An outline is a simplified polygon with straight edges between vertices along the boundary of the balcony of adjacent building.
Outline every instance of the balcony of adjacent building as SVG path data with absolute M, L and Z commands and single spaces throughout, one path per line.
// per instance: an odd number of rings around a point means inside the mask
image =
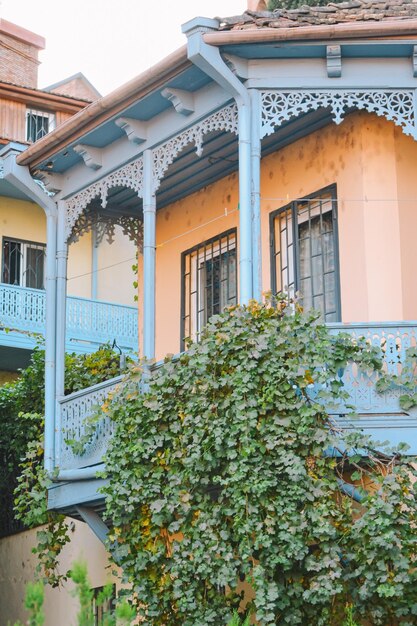
M 138 338 L 137 307 L 79 297 L 69 296 L 67 304 L 66 345 L 66 352 L 85 353 L 96 351 L 103 344 L 116 344 L 124 353 L 137 354 Z M 26 366 L 29 362 L 31 353 L 35 347 L 44 345 L 46 326 L 46 299 L 44 290 L 3 283 L 0 283 L 0 370 L 13 371 Z
M 46 330 L 46 276 L 47 272 L 46 219 L 44 211 L 27 195 L 13 186 L 3 178 L 3 167 L 0 161 L 0 371 L 13 372 L 28 365 L 34 346 L 44 346 Z M 131 266 L 135 261 L 135 248 L 125 243 L 122 233 L 116 229 L 112 234 L 116 242 L 111 247 L 103 239 L 100 232 L 93 231 L 78 244 L 73 245 L 69 256 L 68 295 L 66 315 L 65 351 L 77 353 L 94 352 L 101 345 L 114 343 L 123 353 L 138 354 L 138 325 L 133 283 L 134 277 Z

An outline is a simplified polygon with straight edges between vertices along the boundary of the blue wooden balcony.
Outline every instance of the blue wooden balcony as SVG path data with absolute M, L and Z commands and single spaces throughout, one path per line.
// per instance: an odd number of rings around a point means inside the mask
M 344 410 L 342 406 L 338 417 L 346 428 L 360 427 L 373 434 L 379 441 L 388 439 L 394 444 L 404 441 L 410 445 L 410 453 L 417 454 L 417 410 L 405 411 L 399 407 L 399 389 L 393 389 L 379 394 L 374 387 L 378 374 L 360 371 L 354 364 L 344 370 L 343 381 L 359 417 L 352 419 L 343 414 Z M 60 418 L 61 428 L 57 434 L 56 449 L 59 453 L 58 464 L 61 470 L 70 470 L 92 466 L 99 463 L 106 448 L 106 444 L 111 434 L 111 423 L 105 418 L 98 425 L 94 437 L 81 456 L 75 454 L 66 442 L 71 432 L 71 439 L 77 439 L 83 435 L 83 424 L 92 407 L 103 402 L 106 397 L 121 381 L 119 377 L 67 396 L 60 401 Z M 384 361 L 384 371 L 393 374 L 398 373 L 405 356 L 406 349 L 417 345 L 417 322 L 398 322 L 400 323 L 344 324 L 335 324 L 329 325 L 331 332 L 347 332 L 354 337 L 365 337 L 370 344 L 381 348 Z
M 112 423 L 105 417 L 97 425 L 95 433 L 81 455 L 76 454 L 66 440 L 77 440 L 83 436 L 85 419 L 90 414 L 93 407 L 102 403 L 110 392 L 121 382 L 122 378 L 118 377 L 95 386 L 72 394 L 60 400 L 57 421 L 55 448 L 56 452 L 56 463 L 60 470 L 65 472 L 90 468 L 90 480 L 55 484 L 49 493 L 49 506 L 74 514 L 76 504 L 85 503 L 99 511 L 103 505 L 103 497 L 96 492 L 103 481 L 94 478 L 94 470 L 99 467 L 112 433 Z M 343 382 L 357 413 L 357 418 L 349 417 L 344 406 L 332 411 L 336 420 L 346 429 L 359 428 L 372 435 L 377 441 L 388 441 L 393 445 L 403 442 L 409 444 L 409 454 L 417 454 L 417 410 L 404 411 L 399 405 L 400 390 L 395 388 L 383 393 L 377 393 L 375 386 L 378 373 L 361 371 L 353 364 L 346 368 L 343 374 Z M 380 348 L 383 356 L 383 367 L 386 372 L 393 374 L 400 372 L 407 348 L 417 346 L 417 321 L 412 322 L 349 324 L 333 324 L 329 326 L 331 333 L 346 332 L 356 338 L 365 337 L 370 344 Z
M 138 352 L 138 340 L 137 306 L 129 306 L 77 297 L 67 297 L 66 348 L 68 352 L 84 353 L 96 350 L 100 344 L 115 341 L 122 350 Z M 5 369 L 14 369 L 13 365 L 23 366 L 28 358 L 29 351 L 33 349 L 37 342 L 36 335 L 45 336 L 45 307 L 46 301 L 45 291 L 0 283 L 0 365 Z

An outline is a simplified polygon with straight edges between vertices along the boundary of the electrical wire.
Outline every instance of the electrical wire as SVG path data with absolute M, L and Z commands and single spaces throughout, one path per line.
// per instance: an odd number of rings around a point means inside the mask
M 164 241 L 160 243 L 156 246 L 156 249 L 160 248 L 167 244 L 186 236 L 214 222 L 229 216 L 239 210 L 238 208 L 229 210 L 225 207 L 223 214 L 215 217 L 210 220 L 191 229 Z M 68 277 L 68 281 L 92 275 L 92 274 L 107 270 L 126 263 L 131 263 L 136 261 L 136 256 L 107 266 L 99 268 L 94 272 L 90 271 L 74 276 Z M 407 199 L 400 199 L 396 198 L 392 199 L 387 198 L 375 199 L 364 198 L 360 199 L 344 198 L 343 197 L 343 202 L 360 202 L 364 203 L 375 202 L 417 202 L 417 198 Z M 271 201 L 288 203 L 300 199 L 299 197 L 290 198 L 290 196 L 284 197 L 262 197 L 260 202 Z M 317 196 L 312 198 L 304 197 L 303 196 L 302 201 L 312 201 L 317 200 Z M 340 204 L 342 201 L 340 198 L 332 201 L 337 203 L 335 204 Z
M 156 245 L 156 249 L 160 248 L 169 243 L 194 232 L 214 222 L 229 216 L 239 210 L 238 208 L 230 210 L 225 206 L 224 213 L 215 217 L 208 221 L 171 238 L 164 241 Z M 104 267 L 99 268 L 94 272 L 90 271 L 85 273 L 74 276 L 68 277 L 67 281 L 73 280 L 87 276 L 127 263 L 131 263 L 136 261 L 136 256 Z

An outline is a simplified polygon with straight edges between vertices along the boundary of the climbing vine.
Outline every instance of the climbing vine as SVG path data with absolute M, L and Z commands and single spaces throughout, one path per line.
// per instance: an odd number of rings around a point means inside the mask
M 362 339 L 354 343 L 346 334 L 331 336 L 315 315 L 280 301 L 234 308 L 211 318 L 198 344 L 194 344 L 176 361 L 169 359 L 148 376 L 146 394 L 141 387 L 142 368 L 134 368 L 106 410 L 115 423 L 115 433 L 106 457 L 108 484 L 104 489 L 108 517 L 115 524 L 110 534 L 111 549 L 134 591 L 137 611 L 144 623 L 154 626 L 226 625 L 237 609 L 242 622 L 250 617 L 262 626 L 281 624 L 323 626 L 338 626 L 342 623 L 409 626 L 417 623 L 415 551 L 417 515 L 416 494 L 413 484 L 417 471 L 401 453 L 384 451 L 358 430 L 344 432 L 323 407 L 338 407 L 339 412 L 348 412 L 341 374 L 350 361 L 365 370 L 381 368 L 380 355 Z M 356 500 L 345 493 L 350 489 Z

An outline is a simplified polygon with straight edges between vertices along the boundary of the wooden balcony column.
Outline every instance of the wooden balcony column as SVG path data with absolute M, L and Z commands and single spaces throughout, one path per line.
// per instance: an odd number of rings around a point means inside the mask
M 143 154 L 143 181 L 144 185 L 143 198 L 143 319 L 143 356 L 147 359 L 152 361 L 155 357 L 155 291 L 156 269 L 156 204 L 155 187 L 153 177 L 153 157 L 152 150 L 145 150 Z

